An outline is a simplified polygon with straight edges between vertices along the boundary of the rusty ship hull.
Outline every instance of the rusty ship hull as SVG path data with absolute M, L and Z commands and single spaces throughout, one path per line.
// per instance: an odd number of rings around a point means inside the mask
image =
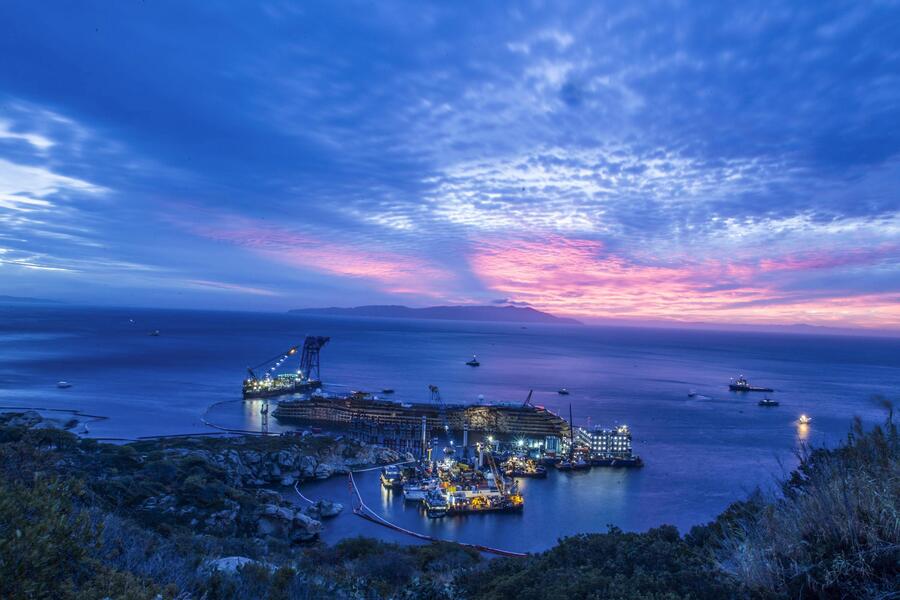
M 421 427 L 422 417 L 425 417 L 428 430 L 443 429 L 445 424 L 451 431 L 462 431 L 467 423 L 470 431 L 513 435 L 536 438 L 551 436 L 569 436 L 569 425 L 563 418 L 543 408 L 529 405 L 447 405 L 444 410 L 433 404 L 408 404 L 355 397 L 328 398 L 314 396 L 308 399 L 282 400 L 272 414 L 279 422 L 292 423 L 317 423 L 346 426 L 359 419 L 386 425 Z

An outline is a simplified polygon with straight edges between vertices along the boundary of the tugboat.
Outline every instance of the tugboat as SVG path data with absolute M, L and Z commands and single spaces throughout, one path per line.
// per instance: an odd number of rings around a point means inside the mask
M 546 478 L 547 474 L 546 468 L 542 465 L 531 459 L 517 456 L 514 456 L 509 458 L 503 466 L 503 471 L 506 476 L 514 478 Z
M 472 367 L 476 367 L 480 366 L 480 363 L 475 355 L 473 355 L 472 359 L 466 362 L 465 364 Z
M 799 418 L 798 419 L 798 424 L 803 425 L 807 425 L 811 423 L 812 420 L 813 419 L 805 414 L 801 414 Z
M 743 376 L 741 376 L 736 380 L 732 381 L 729 385 L 729 389 L 732 391 L 745 392 L 772 392 L 775 391 L 771 388 L 756 386 L 751 385 L 747 379 Z
M 613 458 L 610 466 L 615 467 L 634 468 L 638 468 L 643 467 L 643 463 L 642 459 L 638 456 L 631 456 L 629 457 L 619 457 Z
M 380 477 L 382 486 L 388 489 L 397 489 L 402 488 L 402 475 L 398 467 L 394 465 L 388 465 L 382 469 Z
M 576 459 L 572 465 L 572 469 L 578 471 L 591 469 L 591 463 L 583 458 L 579 457 L 580 458 Z
M 561 395 L 568 395 L 571 393 L 566 389 L 568 388 L 562 388 L 558 390 L 558 394 Z
M 568 460 L 564 459 L 555 464 L 555 468 L 560 471 L 571 471 L 573 468 L 573 463 Z
M 768 407 L 774 407 L 779 405 L 778 401 L 770 398 L 766 397 L 757 403 L 759 406 Z
M 441 491 L 437 489 L 427 493 L 422 503 L 429 518 L 440 518 L 446 516 L 449 506 L 445 494 Z

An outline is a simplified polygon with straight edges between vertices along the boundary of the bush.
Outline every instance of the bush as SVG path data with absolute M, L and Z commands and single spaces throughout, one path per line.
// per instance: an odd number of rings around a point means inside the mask
M 607 534 L 586 534 L 565 538 L 554 548 L 544 553 L 523 559 L 505 559 L 492 561 L 483 568 L 464 574 L 459 583 L 470 598 L 522 598 L 547 599 L 565 597 L 577 598 L 666 599 L 691 598 L 712 600 L 737 596 L 739 591 L 736 585 L 715 566 L 708 556 L 683 540 L 673 526 L 665 526 L 643 533 L 626 533 L 612 527 Z
M 802 452 L 800 466 L 782 486 L 780 497 L 773 498 L 750 516 L 736 519 L 724 528 L 719 556 L 722 565 L 750 588 L 760 593 L 780 597 L 892 597 L 900 588 L 900 445 L 896 426 L 890 417 L 885 425 L 866 432 L 857 419 L 845 445 L 835 450 L 820 449 Z
M 97 547 L 99 531 L 84 512 L 78 509 L 73 500 L 82 496 L 83 488 L 77 481 L 38 480 L 32 486 L 0 480 L 0 598 L 12 600 L 39 598 L 70 599 L 75 600 L 107 597 L 143 599 L 155 596 L 156 590 L 131 574 L 118 572 L 107 568 L 91 557 L 91 551 Z

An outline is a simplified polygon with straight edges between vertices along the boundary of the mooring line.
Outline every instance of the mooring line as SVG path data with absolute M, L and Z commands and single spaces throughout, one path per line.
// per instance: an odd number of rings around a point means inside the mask
M 302 499 L 310 504 L 315 504 L 315 502 L 311 500 L 302 494 L 299 489 L 299 482 L 295 482 L 294 487 L 294 489 L 298 496 Z
M 355 494 L 358 506 L 354 502 L 353 513 L 369 521 L 425 541 L 440 542 L 454 544 L 484 552 L 507 557 L 525 557 L 527 554 L 490 547 L 482 545 L 438 538 L 406 529 L 388 521 L 370 509 L 364 502 L 351 472 L 348 476 L 351 493 Z
M 233 400 L 226 400 L 215 402 L 207 406 L 203 413 L 201 414 L 200 419 L 203 424 L 218 430 L 233 434 L 262 436 L 267 437 L 280 435 L 279 433 L 271 432 L 264 432 L 230 428 L 218 425 L 210 421 L 207 417 L 210 410 L 217 406 L 231 403 L 244 402 L 244 399 L 235 399 Z
M 83 417 L 87 417 L 92 420 L 84 422 L 93 422 L 103 420 L 108 420 L 109 416 L 96 415 L 85 413 L 78 409 L 67 409 L 61 408 L 39 407 L 11 406 L 0 406 L 0 410 L 31 410 L 36 411 L 59 412 L 69 413 L 75 416 Z
M 357 473 L 368 472 L 381 469 L 387 466 L 397 466 L 406 464 L 415 463 L 417 460 L 406 460 L 408 461 L 403 461 L 392 463 L 385 465 L 378 465 L 361 469 L 356 469 L 350 471 L 353 473 Z

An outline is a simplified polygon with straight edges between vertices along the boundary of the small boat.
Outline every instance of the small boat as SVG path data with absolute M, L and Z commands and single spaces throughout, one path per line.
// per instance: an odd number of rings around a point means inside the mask
M 812 420 L 813 419 L 805 414 L 801 414 L 797 422 L 801 425 L 807 425 L 811 423 Z
M 402 490 L 404 500 L 412 502 L 420 502 L 424 500 L 429 492 L 433 491 L 438 489 L 438 483 L 434 480 L 423 480 L 417 482 L 407 483 L 403 485 Z
M 771 388 L 756 386 L 751 385 L 747 379 L 743 376 L 740 377 L 733 381 L 729 385 L 729 389 L 732 391 L 747 392 L 772 392 L 775 391 Z
M 757 403 L 759 406 L 768 407 L 774 407 L 779 405 L 778 401 L 770 398 L 766 397 Z
M 385 388 L 380 391 L 384 394 L 392 394 L 396 391 L 393 389 L 389 388 Z
M 66 381 L 60 381 L 58 382 L 57 383 L 57 387 L 63 389 L 72 387 L 72 384 Z
M 567 460 L 563 460 L 555 463 L 555 468 L 560 471 L 571 471 L 573 468 L 573 463 Z
M 572 470 L 587 470 L 591 468 L 591 463 L 582 458 L 577 458 L 572 465 Z
M 390 465 L 383 468 L 381 472 L 380 479 L 382 486 L 389 489 L 398 489 L 402 487 L 402 474 L 397 466 L 393 465 Z
M 475 355 L 473 355 L 472 359 L 466 362 L 465 364 L 472 367 L 476 367 L 480 366 L 480 363 Z
M 566 389 L 568 388 L 560 388 L 557 393 L 560 395 L 568 395 L 571 393 Z
M 607 467 L 612 466 L 615 459 L 610 456 L 606 455 L 599 455 L 593 457 L 591 461 L 592 466 L 603 466 Z
M 687 393 L 687 397 L 692 398 L 696 397 L 699 394 L 696 392 L 697 391 L 692 389 Z
M 612 459 L 611 467 L 628 468 L 638 468 L 643 467 L 643 460 L 638 456 L 632 456 L 628 457 L 617 457 Z
M 312 426 L 311 431 L 314 434 L 318 434 L 322 433 L 322 429 L 318 427 L 313 427 Z
M 157 330 L 153 330 L 148 333 L 149 336 L 156 337 L 160 336 L 160 332 L 157 328 Z
M 449 506 L 446 495 L 441 491 L 436 489 L 428 492 L 425 497 L 422 503 L 429 518 L 437 518 L 444 517 L 447 513 Z

